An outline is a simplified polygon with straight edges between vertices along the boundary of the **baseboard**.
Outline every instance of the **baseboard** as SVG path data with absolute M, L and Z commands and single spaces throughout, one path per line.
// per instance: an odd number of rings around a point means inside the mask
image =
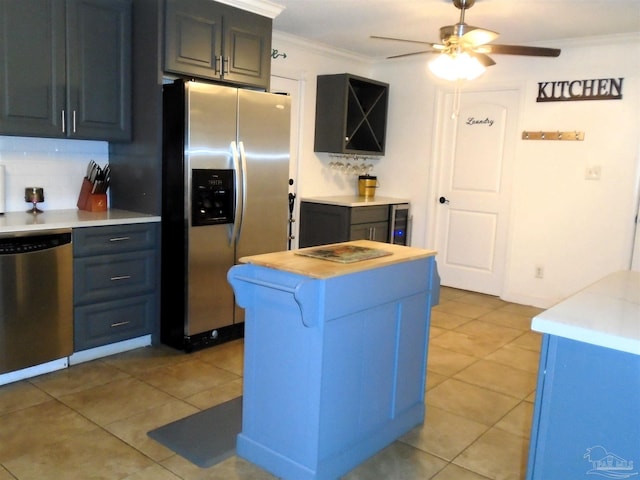
M 123 352 L 151 345 L 151 334 L 119 342 L 73 353 L 69 358 L 69 365 L 74 365 Z
M 4 385 L 55 371 L 63 369 L 68 367 L 68 356 L 60 359 L 55 360 L 34 366 L 0 375 L 0 385 Z

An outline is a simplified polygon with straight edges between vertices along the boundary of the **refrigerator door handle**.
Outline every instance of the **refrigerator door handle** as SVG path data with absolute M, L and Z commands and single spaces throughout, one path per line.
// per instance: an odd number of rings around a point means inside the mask
M 245 151 L 243 142 L 239 141 L 238 145 L 239 147 L 241 170 L 241 183 L 242 187 L 240 215 L 240 219 L 238 231 L 238 239 L 240 238 L 242 231 L 242 227 L 244 219 L 245 213 L 247 194 L 247 163 Z
M 235 141 L 230 142 L 230 149 L 232 154 L 232 158 L 234 174 L 234 200 L 235 204 L 234 209 L 234 220 L 232 230 L 229 241 L 229 246 L 237 243 L 242 218 L 243 204 L 243 196 L 240 187 L 243 177 L 240 164 L 238 148 Z

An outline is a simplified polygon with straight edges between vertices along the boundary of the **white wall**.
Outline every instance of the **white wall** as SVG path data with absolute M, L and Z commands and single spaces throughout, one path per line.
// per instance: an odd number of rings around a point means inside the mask
M 585 132 L 585 141 L 576 143 L 566 142 L 520 141 L 515 176 L 508 271 L 503 298 L 547 307 L 611 272 L 630 267 L 633 237 L 638 175 L 638 141 L 640 134 L 640 42 L 636 39 L 564 48 L 557 67 L 549 67 L 530 77 L 522 74 L 524 64 L 514 65 L 511 74 L 524 80 L 522 126 L 529 130 L 579 130 Z M 623 100 L 546 103 L 535 103 L 538 82 L 548 80 L 590 79 L 624 77 Z M 599 165 L 603 176 L 597 181 L 585 179 L 585 168 Z M 545 279 L 533 279 L 534 265 L 544 265 Z
M 89 161 L 93 160 L 102 165 L 108 163 L 108 144 L 104 142 L 92 141 L 0 136 L 0 164 L 5 166 L 5 206 L 7 212 L 27 210 L 29 206 L 24 200 L 25 187 L 42 187 L 44 191 L 45 201 L 37 207 L 44 211 L 54 209 L 75 209 L 82 182 Z
M 340 173 L 328 166 L 334 159 L 327 154 L 313 152 L 315 120 L 316 76 L 326 74 L 350 73 L 369 77 L 371 65 L 367 60 L 345 52 L 336 52 L 285 34 L 274 32 L 273 47 L 280 53 L 286 54 L 286 58 L 280 57 L 272 60 L 272 76 L 279 76 L 298 80 L 301 85 L 299 90 L 303 96 L 300 106 L 300 128 L 297 188 L 296 192 L 299 199 L 303 197 L 348 194 L 357 194 L 357 177 Z
M 613 271 L 630 268 L 635 210 L 638 197 L 640 114 L 640 35 L 558 42 L 563 51 L 558 59 L 496 56 L 497 63 L 480 79 L 464 88 L 474 90 L 518 89 L 521 93 L 519 130 L 579 130 L 585 132 L 585 142 L 517 141 L 507 267 L 502 297 L 507 300 L 547 307 Z M 315 104 L 315 75 L 347 72 L 389 82 L 390 92 L 386 155 L 375 162 L 374 172 L 380 180 L 379 195 L 407 198 L 411 201 L 413 217 L 412 245 L 420 247 L 434 248 L 432 212 L 436 201 L 434 186 L 434 140 L 438 133 L 437 104 L 440 93 L 451 90 L 450 84 L 435 81 L 426 70 L 426 57 L 414 57 L 375 64 L 327 51 L 320 53 L 311 44 L 298 44 L 294 38 L 275 35 L 273 47 L 288 54 L 287 60 L 275 59 L 272 64 L 274 74 L 298 75 L 305 82 L 301 132 L 299 196 L 355 194 L 355 180 L 336 173 L 326 166 L 332 160 L 328 155 L 312 153 Z M 538 82 L 624 76 L 623 100 L 547 103 L 536 103 Z M 602 176 L 600 181 L 585 180 L 585 167 L 601 166 Z M 533 278 L 536 265 L 545 266 L 544 279 Z

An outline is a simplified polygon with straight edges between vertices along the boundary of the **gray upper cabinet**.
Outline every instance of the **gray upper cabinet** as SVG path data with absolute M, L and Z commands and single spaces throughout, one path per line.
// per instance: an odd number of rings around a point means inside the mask
M 131 0 L 21 0 L 0 2 L 0 134 L 120 141 L 130 140 L 131 134 Z
M 270 77 L 272 19 L 208 0 L 167 0 L 166 8 L 165 56 L 164 71 L 190 76 L 268 89 Z
M 70 137 L 119 141 L 130 140 L 131 134 L 131 0 L 67 0 L 68 43 L 67 62 L 67 91 L 69 108 L 72 114 L 67 126 Z
M 349 74 L 336 74 L 317 76 L 317 88 L 315 130 L 314 151 L 345 154 L 384 155 L 389 89 L 389 84 Z

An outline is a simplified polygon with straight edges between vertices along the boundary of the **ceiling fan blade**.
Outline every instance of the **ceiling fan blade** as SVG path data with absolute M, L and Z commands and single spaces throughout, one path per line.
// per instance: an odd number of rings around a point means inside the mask
M 388 37 L 372 35 L 371 34 L 370 38 L 375 39 L 388 40 L 404 42 L 411 43 L 415 43 L 424 45 L 428 45 L 434 47 L 435 44 L 430 42 L 414 40 L 397 38 L 392 37 Z
M 464 30 L 465 30 L 461 37 L 462 41 L 473 46 L 478 46 L 486 44 L 496 39 L 499 35 L 498 33 L 493 31 L 477 27 L 470 26 L 466 25 Z
M 469 54 L 478 60 L 484 67 L 488 67 L 496 64 L 496 63 L 492 58 L 487 55 L 483 53 L 475 52 L 470 52 Z
M 387 57 L 385 58 L 390 59 L 405 57 L 417 55 L 420 55 L 432 53 L 436 53 L 436 51 L 432 50 L 423 50 L 425 51 L 421 51 L 403 54 L 395 55 Z
M 538 56 L 549 57 L 557 57 L 561 54 L 561 49 L 513 45 L 505 45 L 487 44 L 482 46 L 476 50 L 479 53 L 505 54 L 512 55 Z

